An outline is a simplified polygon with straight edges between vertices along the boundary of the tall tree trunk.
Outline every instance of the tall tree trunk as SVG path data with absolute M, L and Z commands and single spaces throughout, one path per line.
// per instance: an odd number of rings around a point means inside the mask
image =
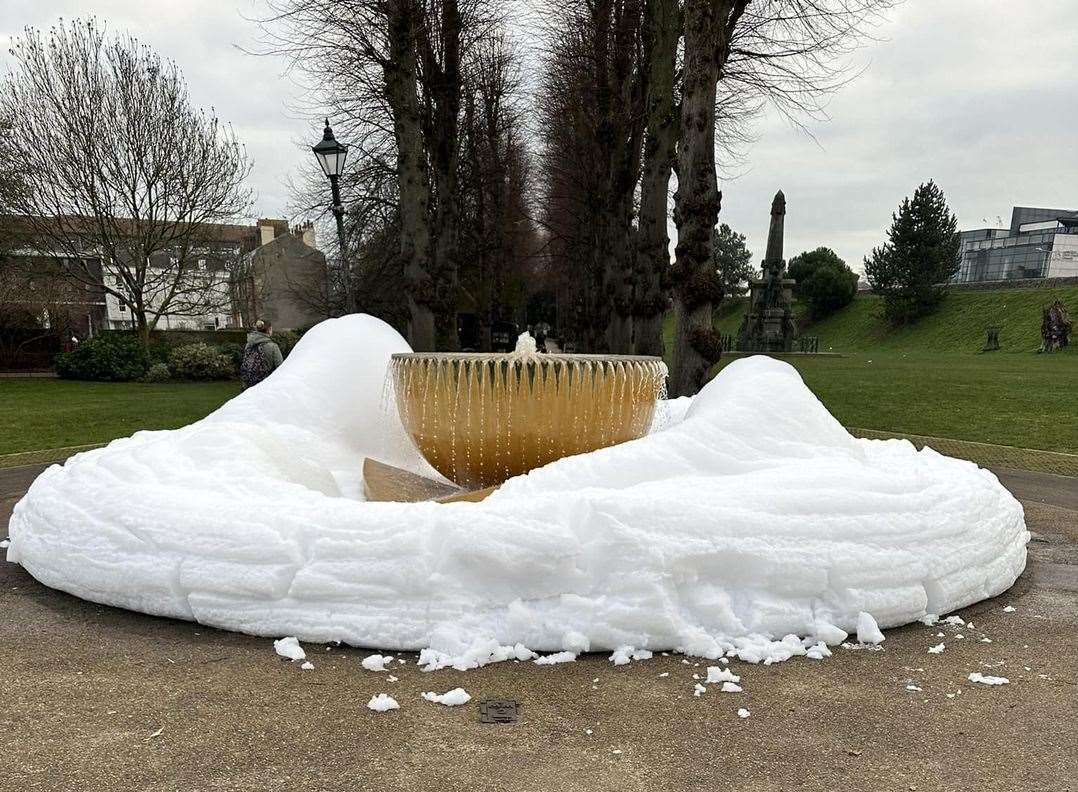
M 441 0 L 441 18 L 437 30 L 440 40 L 441 63 L 437 59 L 433 45 L 427 37 L 423 50 L 424 70 L 434 104 L 427 133 L 431 148 L 433 198 L 435 202 L 433 268 L 436 298 L 434 307 L 436 339 L 440 349 L 454 351 L 458 349 L 457 312 L 459 276 L 459 211 L 457 183 L 459 158 L 459 135 L 461 92 L 460 56 L 461 20 L 457 0 Z M 430 36 L 434 21 L 429 19 L 426 37 Z
M 712 307 L 722 299 L 722 281 L 710 266 L 710 240 L 720 209 L 721 196 L 718 190 L 715 163 L 716 86 L 729 55 L 731 33 L 749 0 L 685 0 L 685 40 L 680 139 L 677 155 L 678 190 L 675 194 L 674 220 L 679 232 L 672 274 L 675 326 L 670 391 L 673 396 L 690 395 L 698 391 L 706 381 L 709 369 L 720 358 L 721 344 L 712 323 Z
M 416 91 L 416 61 L 413 8 L 409 0 L 390 0 L 387 8 L 390 57 L 383 67 L 388 101 L 391 107 L 397 151 L 396 162 L 400 199 L 400 256 L 408 291 L 407 300 L 409 313 L 408 340 L 415 351 L 433 351 L 436 343 L 434 305 L 436 297 L 436 286 L 430 272 L 430 239 L 428 223 L 429 194 L 418 97 Z
M 681 21 L 677 0 L 647 0 L 645 25 L 647 66 L 649 71 L 647 107 L 647 129 L 641 187 L 636 260 L 637 274 L 634 310 L 635 316 L 635 350 L 637 354 L 661 356 L 663 352 L 662 326 L 667 300 L 664 281 L 670 265 L 667 223 L 669 185 L 678 134 L 678 117 L 675 112 L 674 89 L 677 47 L 681 32 Z
M 611 216 L 610 237 L 608 244 L 608 257 L 605 270 L 606 291 L 612 297 L 607 335 L 608 351 L 617 354 L 632 354 L 634 332 L 632 311 L 634 292 L 634 271 L 632 233 L 632 200 L 625 201 L 624 196 L 617 196 Z
M 453 351 L 459 350 L 459 340 L 457 324 L 457 310 L 459 279 L 458 257 L 459 247 L 459 217 L 455 165 L 452 170 L 439 168 L 435 176 L 435 187 L 437 194 L 434 235 L 435 239 L 434 257 L 435 303 L 435 338 L 438 350 Z
M 150 322 L 147 315 L 148 311 L 139 293 L 134 298 L 134 304 L 131 308 L 135 324 L 136 336 L 141 348 L 144 360 L 149 364 L 150 356 L 151 331 L 156 325 L 156 321 Z

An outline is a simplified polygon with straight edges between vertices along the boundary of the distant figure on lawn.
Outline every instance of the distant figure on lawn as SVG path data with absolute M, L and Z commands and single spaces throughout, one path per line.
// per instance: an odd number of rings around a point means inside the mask
M 258 320 L 253 331 L 249 332 L 246 345 L 240 367 L 240 379 L 245 387 L 252 387 L 267 377 L 278 367 L 283 363 L 283 357 L 279 347 L 271 338 L 273 330 L 270 322 L 266 320 Z

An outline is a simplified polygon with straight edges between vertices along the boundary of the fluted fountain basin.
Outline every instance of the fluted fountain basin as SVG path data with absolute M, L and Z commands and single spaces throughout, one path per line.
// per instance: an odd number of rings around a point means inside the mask
M 464 353 L 413 353 L 392 355 L 390 370 L 396 403 L 403 425 L 421 454 L 440 474 L 467 489 L 491 487 L 556 460 L 639 438 L 648 432 L 667 373 L 665 364 L 658 357 L 636 356 L 516 353 L 504 354 Z

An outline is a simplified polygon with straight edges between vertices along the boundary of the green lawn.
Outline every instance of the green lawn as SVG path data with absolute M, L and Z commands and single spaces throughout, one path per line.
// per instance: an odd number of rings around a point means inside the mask
M 842 357 L 809 357 L 792 359 L 805 380 L 833 414 L 847 426 L 901 433 L 926 435 L 1078 454 L 1078 346 L 1063 352 L 1044 356 L 1032 353 L 932 354 L 886 350 L 847 353 Z M 107 441 L 143 429 L 175 428 L 199 419 L 239 392 L 238 383 L 92 383 L 38 378 L 0 379 L 0 455 Z
M 163 429 L 181 427 L 204 416 L 241 391 L 238 382 L 144 384 L 140 383 L 98 383 L 39 378 L 0 378 L 0 455 L 29 451 L 103 442 L 144 429 Z
M 859 352 L 836 358 L 812 357 L 791 360 L 809 387 L 844 425 L 890 432 L 925 435 L 1078 454 L 1078 349 L 1048 355 L 1004 353 L 930 355 L 889 351 Z
M 926 435 L 1078 454 L 1078 345 L 1052 355 L 1039 355 L 1041 309 L 1057 299 L 1062 300 L 1072 316 L 1078 316 L 1078 286 L 1044 289 L 1010 289 L 949 292 L 938 311 L 907 328 L 891 329 L 882 319 L 879 297 L 860 294 L 851 305 L 823 321 L 805 326 L 801 333 L 820 337 L 820 352 L 835 351 L 845 357 L 792 359 L 809 386 L 843 424 L 866 429 Z M 715 327 L 723 333 L 735 333 L 747 307 L 745 298 L 726 300 L 715 313 Z M 981 354 L 988 325 L 1000 325 L 1001 351 Z M 664 327 L 668 351 L 671 345 L 673 317 L 668 314 Z

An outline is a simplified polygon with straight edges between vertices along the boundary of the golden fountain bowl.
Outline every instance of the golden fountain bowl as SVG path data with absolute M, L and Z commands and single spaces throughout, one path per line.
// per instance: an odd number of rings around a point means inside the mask
M 556 354 L 413 353 L 392 355 L 390 369 L 397 407 L 405 428 L 426 460 L 445 477 L 468 489 L 490 487 L 565 456 L 588 452 L 641 437 L 649 430 L 657 401 L 664 387 L 667 370 L 660 357 Z

